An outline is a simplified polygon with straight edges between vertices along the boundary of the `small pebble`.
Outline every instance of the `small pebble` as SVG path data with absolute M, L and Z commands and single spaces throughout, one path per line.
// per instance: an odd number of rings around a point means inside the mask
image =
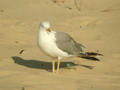
M 73 8 L 70 7 L 66 7 L 70 10 Z
M 81 24 L 80 27 L 81 28 L 82 28 Z
M 15 41 L 15 43 L 20 43 L 17 41 Z
M 25 90 L 24 86 L 22 89 L 23 90 Z
M 24 52 L 23 48 L 19 53 L 20 54 L 22 54 Z

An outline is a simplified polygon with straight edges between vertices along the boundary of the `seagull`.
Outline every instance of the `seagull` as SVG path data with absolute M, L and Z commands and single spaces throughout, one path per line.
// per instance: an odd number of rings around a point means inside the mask
M 52 58 L 52 72 L 55 72 L 55 62 L 57 59 L 57 72 L 59 71 L 60 65 L 60 60 L 64 58 L 71 57 L 79 57 L 92 60 L 99 61 L 99 59 L 94 56 L 101 55 L 103 55 L 96 52 L 87 52 L 83 51 L 83 49 L 85 46 L 75 41 L 71 36 L 66 33 L 62 32 L 58 32 L 54 31 L 51 29 L 50 28 L 50 23 L 45 21 L 44 22 L 40 22 L 38 34 L 38 45 L 43 52 Z

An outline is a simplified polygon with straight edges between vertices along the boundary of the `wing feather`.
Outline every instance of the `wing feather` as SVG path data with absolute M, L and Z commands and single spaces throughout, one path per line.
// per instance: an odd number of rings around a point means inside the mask
M 82 51 L 82 49 L 83 45 L 76 42 L 71 36 L 66 33 L 62 32 L 57 32 L 55 35 L 56 39 L 56 43 L 59 49 L 60 49 L 68 53 L 69 54 L 75 55 L 79 55 Z

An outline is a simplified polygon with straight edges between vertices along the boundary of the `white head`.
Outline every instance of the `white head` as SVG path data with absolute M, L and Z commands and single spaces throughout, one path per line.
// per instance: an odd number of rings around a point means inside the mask
M 42 28 L 46 29 L 46 30 L 50 28 L 50 23 L 48 22 L 40 22 L 40 28 Z

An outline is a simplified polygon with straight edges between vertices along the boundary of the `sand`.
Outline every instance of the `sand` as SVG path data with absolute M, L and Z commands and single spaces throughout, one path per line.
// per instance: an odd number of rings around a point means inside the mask
M 87 0 L 0 0 L 0 90 L 120 90 L 120 42 L 120 1 L 118 0 L 91 0 L 93 1 Z M 40 21 L 48 21 L 52 24 L 51 28 L 56 31 L 65 32 L 69 34 L 77 41 L 85 45 L 88 51 L 98 51 L 105 55 L 102 57 L 97 57 L 101 60 L 100 62 L 90 61 L 85 59 L 79 58 L 71 58 L 63 59 L 61 65 L 59 73 L 52 73 L 51 70 L 51 58 L 50 58 L 41 52 L 37 45 L 37 34 Z M 66 67 L 70 65 L 70 67 Z

